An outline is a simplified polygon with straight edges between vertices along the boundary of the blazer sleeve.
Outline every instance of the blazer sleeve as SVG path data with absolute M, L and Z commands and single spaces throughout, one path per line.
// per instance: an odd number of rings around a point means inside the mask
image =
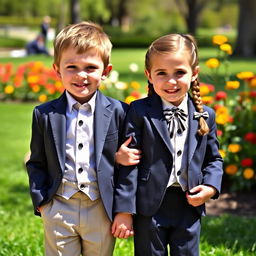
M 203 184 L 212 186 L 216 188 L 217 192 L 213 198 L 214 199 L 218 198 L 221 189 L 221 185 L 223 172 L 223 160 L 219 152 L 219 145 L 217 137 L 217 129 L 215 119 L 215 114 L 214 112 L 211 108 L 210 111 L 209 119 L 208 123 L 210 131 L 206 136 L 207 136 L 207 144 L 205 156 L 203 166 L 202 172 L 203 176 Z
M 46 156 L 44 148 L 43 134 L 43 130 L 40 124 L 40 116 L 39 112 L 36 107 L 33 112 L 32 123 L 32 135 L 31 139 L 30 148 L 31 153 L 30 158 L 27 162 L 26 165 L 27 170 L 29 179 L 30 192 L 32 199 L 34 210 L 36 215 L 40 215 L 37 209 L 42 203 L 46 199 L 47 193 L 46 186 L 47 188 L 47 175 Z
M 136 213 L 136 199 L 137 183 L 138 169 L 137 165 L 129 166 L 124 166 L 120 165 L 119 168 L 118 176 L 115 188 L 114 205 L 114 213 L 121 212 Z M 140 148 L 140 135 L 141 131 L 142 121 L 138 114 L 137 114 L 133 104 L 131 104 L 127 113 L 122 139 L 123 137 L 123 141 L 127 139 L 132 135 L 132 141 L 128 147 L 135 148 Z

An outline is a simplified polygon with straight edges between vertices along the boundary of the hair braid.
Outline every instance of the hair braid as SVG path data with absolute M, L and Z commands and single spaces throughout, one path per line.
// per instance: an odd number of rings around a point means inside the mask
M 199 80 L 197 79 L 191 83 L 191 87 L 192 97 L 195 104 L 196 108 L 199 113 L 203 113 L 203 105 L 202 100 L 200 94 L 200 89 Z M 203 136 L 209 133 L 209 128 L 207 123 L 203 117 L 200 117 L 199 120 L 199 126 L 198 133 Z

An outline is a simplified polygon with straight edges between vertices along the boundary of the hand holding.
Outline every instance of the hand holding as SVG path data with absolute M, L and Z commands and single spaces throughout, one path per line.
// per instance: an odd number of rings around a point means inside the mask
M 132 214 L 128 213 L 118 213 L 115 217 L 112 226 L 112 235 L 117 238 L 127 238 L 134 235 L 134 233 L 132 225 Z

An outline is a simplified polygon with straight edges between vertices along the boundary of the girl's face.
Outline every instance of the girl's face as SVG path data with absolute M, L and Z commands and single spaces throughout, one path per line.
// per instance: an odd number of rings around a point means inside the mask
M 77 53 L 76 49 L 70 47 L 63 51 L 60 61 L 59 66 L 54 64 L 54 68 L 60 77 L 65 88 L 76 100 L 82 104 L 90 100 L 90 99 L 98 88 L 102 80 L 108 75 L 112 68 L 109 64 L 105 69 L 102 58 L 97 53 L 94 49 L 90 49 L 81 54 Z
M 176 106 L 177 106 L 181 103 L 190 87 L 191 82 L 195 80 L 198 76 L 199 69 L 198 65 L 193 71 L 189 62 L 190 58 L 189 53 L 185 51 L 181 51 L 176 53 L 160 54 L 153 54 L 151 57 L 151 70 L 145 70 L 145 73 L 148 79 L 153 85 L 155 91 L 160 97 Z

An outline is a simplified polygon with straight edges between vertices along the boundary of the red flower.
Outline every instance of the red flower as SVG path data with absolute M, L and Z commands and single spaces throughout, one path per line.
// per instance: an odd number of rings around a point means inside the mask
M 255 91 L 250 91 L 249 95 L 251 96 L 249 97 L 256 98 L 256 91 L 254 90 Z
M 227 97 L 227 96 L 226 92 L 222 91 L 218 91 L 215 96 L 216 101 L 217 100 L 226 99 Z
M 223 134 L 224 133 L 220 130 L 217 130 L 217 136 L 222 136 Z
M 245 133 L 244 140 L 245 140 L 253 144 L 256 144 L 256 133 L 250 132 L 246 134 Z
M 253 160 L 250 158 L 246 158 L 242 160 L 241 159 L 241 163 L 242 167 L 251 167 L 253 164 Z

